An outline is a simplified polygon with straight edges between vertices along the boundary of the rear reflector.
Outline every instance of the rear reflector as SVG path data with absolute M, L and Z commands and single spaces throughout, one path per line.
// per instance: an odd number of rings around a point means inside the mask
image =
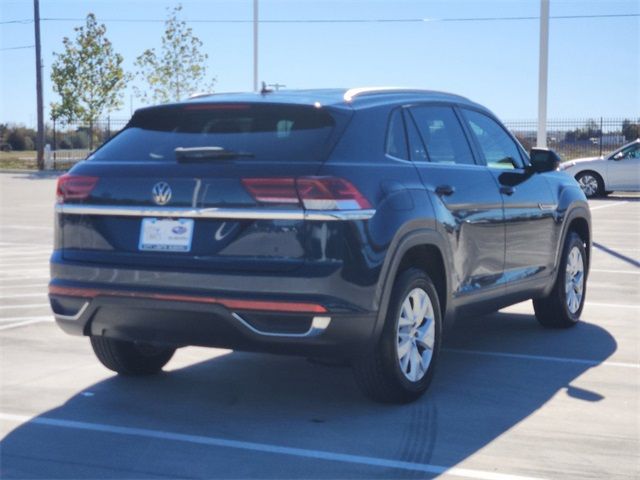
M 300 177 L 298 178 L 247 178 L 242 180 L 243 185 L 256 201 L 264 203 L 301 205 L 310 210 L 355 210 L 372 208 L 370 202 L 359 192 L 355 186 L 345 179 L 332 177 Z
M 82 176 L 69 174 L 65 174 L 58 178 L 56 194 L 58 203 L 63 203 L 68 200 L 80 200 L 88 198 L 91 192 L 95 187 L 98 181 L 98 177 Z
M 86 298 L 94 298 L 100 296 L 125 297 L 133 298 L 211 304 L 219 304 L 231 310 L 244 310 L 263 311 L 309 313 L 324 313 L 328 310 L 322 305 L 310 303 L 255 300 L 245 300 L 191 295 L 158 293 L 134 291 L 126 291 L 77 287 L 66 287 L 49 285 L 49 295 L 56 295 Z

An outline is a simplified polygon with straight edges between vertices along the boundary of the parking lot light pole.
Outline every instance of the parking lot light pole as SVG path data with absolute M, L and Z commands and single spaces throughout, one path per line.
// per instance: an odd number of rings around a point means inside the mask
M 540 40 L 539 63 L 539 81 L 538 104 L 538 118 L 537 141 L 537 147 L 542 148 L 547 148 L 547 95 L 548 73 L 548 52 L 549 30 L 549 0 L 541 0 L 540 17 Z
M 37 109 L 37 135 L 36 139 L 37 157 L 37 166 L 39 170 L 44 170 L 44 145 L 45 139 L 44 124 L 42 78 L 41 51 L 40 28 L 39 0 L 34 0 L 34 17 L 35 39 L 36 71 Z
M 258 0 L 254 0 L 253 3 L 253 91 L 258 93 Z

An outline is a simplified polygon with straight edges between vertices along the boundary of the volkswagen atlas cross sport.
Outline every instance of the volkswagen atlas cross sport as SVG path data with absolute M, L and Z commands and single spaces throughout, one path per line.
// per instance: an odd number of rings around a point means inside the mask
M 192 345 L 289 354 L 351 362 L 358 384 L 372 398 L 388 402 L 413 401 L 426 390 L 434 374 L 445 326 L 459 316 L 489 312 L 532 298 L 537 319 L 545 327 L 570 327 L 578 321 L 584 303 L 591 242 L 590 213 L 585 197 L 574 178 L 557 171 L 558 157 L 549 150 L 533 150 L 530 156 L 489 110 L 460 96 L 436 92 L 393 89 L 334 89 L 215 95 L 138 110 L 121 132 L 58 180 L 55 247 L 51 260 L 50 302 L 58 324 L 69 334 L 88 336 L 97 358 L 108 368 L 126 376 L 158 373 L 179 347 Z

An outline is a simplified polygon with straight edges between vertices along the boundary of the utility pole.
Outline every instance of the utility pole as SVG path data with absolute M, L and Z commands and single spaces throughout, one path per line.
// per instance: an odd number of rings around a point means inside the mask
M 549 4 L 550 0 L 541 0 L 540 19 L 540 40 L 539 63 L 539 81 L 538 104 L 538 119 L 537 142 L 537 147 L 542 148 L 547 148 L 547 96 L 548 74 L 548 53 L 549 31 Z
M 44 170 L 44 145 L 45 139 L 44 124 L 42 75 L 41 52 L 40 25 L 39 0 L 34 0 L 34 17 L 35 39 L 36 71 L 37 115 L 37 136 L 36 140 L 37 156 L 37 166 L 39 170 Z
M 253 3 L 253 88 L 254 92 L 259 92 L 258 85 L 258 0 L 254 0 Z

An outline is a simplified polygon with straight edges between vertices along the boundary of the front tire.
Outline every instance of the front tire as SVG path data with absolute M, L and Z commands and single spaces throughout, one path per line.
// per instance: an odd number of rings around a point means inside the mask
M 172 347 L 162 347 L 145 344 L 140 344 L 103 337 L 93 336 L 90 339 L 92 347 L 97 358 L 107 368 L 123 375 L 139 376 L 156 374 L 165 366 L 174 354 L 176 349 Z
M 382 333 L 377 344 L 369 354 L 357 359 L 353 364 L 356 380 L 362 391 L 374 400 L 386 403 L 407 403 L 418 399 L 427 389 L 432 379 L 440 348 L 442 325 L 441 312 L 437 292 L 432 281 L 424 271 L 412 268 L 401 273 L 396 279 L 391 296 Z
M 580 172 L 575 178 L 583 192 L 587 198 L 594 198 L 604 196 L 604 183 L 601 177 L 597 174 L 593 172 Z
M 532 300 L 536 317 L 541 325 L 551 328 L 566 328 L 574 326 L 579 320 L 584 304 L 586 294 L 587 258 L 583 241 L 575 232 L 569 232 L 565 241 L 556 282 L 552 291 L 549 296 Z

